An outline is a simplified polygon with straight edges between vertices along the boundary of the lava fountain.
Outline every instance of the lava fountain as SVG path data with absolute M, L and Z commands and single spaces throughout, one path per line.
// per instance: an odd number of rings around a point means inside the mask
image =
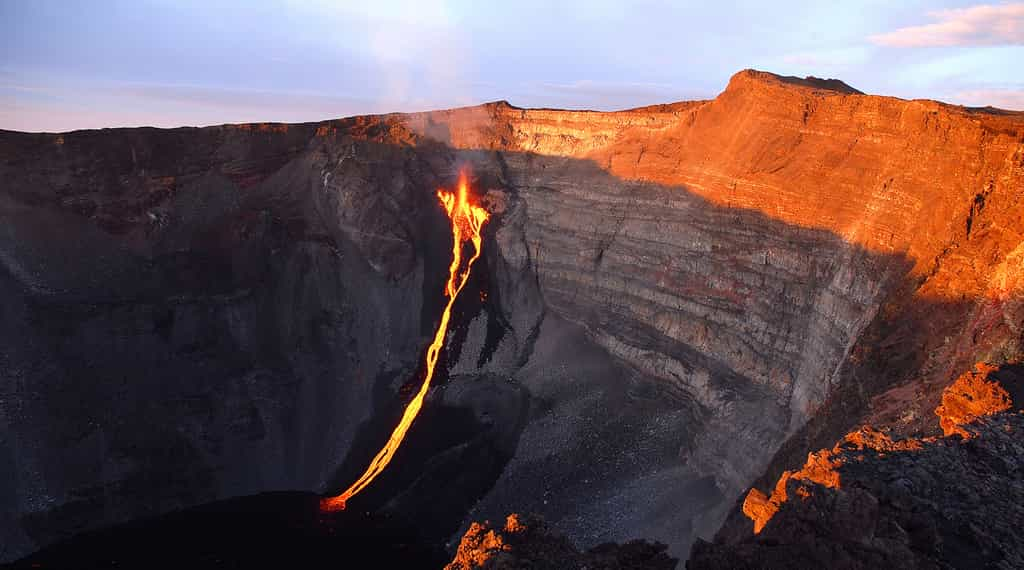
M 365 488 L 387 467 L 419 412 L 430 386 L 437 361 L 447 333 L 453 304 L 469 278 L 473 263 L 479 258 L 482 246 L 481 230 L 489 215 L 485 208 L 469 203 L 468 184 L 465 172 L 460 171 L 457 190 L 453 192 L 438 190 L 437 195 L 450 220 L 453 239 L 452 260 L 449 269 L 449 275 L 444 291 L 447 301 L 433 339 L 426 353 L 426 373 L 419 390 L 407 406 L 400 421 L 383 447 L 372 460 L 363 474 L 347 489 L 339 495 L 322 499 L 320 503 L 321 511 L 336 511 L 345 509 L 347 500 Z M 471 256 L 463 262 L 463 247 L 465 242 L 471 242 L 473 250 Z

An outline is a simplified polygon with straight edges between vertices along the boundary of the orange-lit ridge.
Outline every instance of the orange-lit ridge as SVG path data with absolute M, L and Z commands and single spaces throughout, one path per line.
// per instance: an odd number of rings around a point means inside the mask
M 440 321 L 426 355 L 426 374 L 419 390 L 407 406 L 399 423 L 384 446 L 372 460 L 366 470 L 349 488 L 339 495 L 321 500 L 320 507 L 327 512 L 345 509 L 347 500 L 365 488 L 387 467 L 419 412 L 430 386 L 436 363 L 446 335 L 454 302 L 468 280 L 473 263 L 479 258 L 482 245 L 481 228 L 490 216 L 484 208 L 470 203 L 465 172 L 460 172 L 457 192 L 438 190 L 437 194 L 450 219 L 453 238 L 452 260 L 449 269 L 449 276 L 444 292 L 447 299 Z M 473 251 L 471 256 L 463 263 L 463 244 L 471 241 Z

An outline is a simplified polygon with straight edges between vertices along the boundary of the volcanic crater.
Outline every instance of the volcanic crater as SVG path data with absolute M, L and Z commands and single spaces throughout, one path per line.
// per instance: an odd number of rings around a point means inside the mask
M 784 470 L 798 470 L 809 452 L 830 448 L 864 423 L 897 437 L 933 434 L 943 389 L 979 361 L 998 367 L 1021 362 L 1024 330 L 1024 114 L 866 95 L 837 80 L 798 79 L 745 69 L 714 99 L 608 112 L 521 109 L 502 102 L 445 111 L 367 116 L 303 124 L 255 124 L 173 129 L 109 129 L 48 135 L 0 131 L 0 470 L 0 561 L 57 566 L 71 559 L 101 565 L 127 536 L 140 544 L 126 560 L 181 543 L 190 519 L 223 521 L 193 528 L 234 537 L 223 544 L 255 542 L 240 560 L 259 560 L 277 535 L 308 552 L 388 553 L 433 568 L 450 559 L 472 523 L 530 512 L 579 550 L 640 538 L 666 543 L 668 555 L 685 561 L 697 539 L 753 540 L 753 525 L 740 506 L 753 485 L 768 491 Z M 338 493 L 356 479 L 387 438 L 424 376 L 424 354 L 440 317 L 452 248 L 450 226 L 435 191 L 452 185 L 467 171 L 474 201 L 489 210 L 480 258 L 455 304 L 433 387 L 392 464 L 339 515 L 317 511 L 315 497 Z M 702 542 L 703 567 L 739 559 L 714 556 Z M 207 544 L 192 561 L 226 556 Z

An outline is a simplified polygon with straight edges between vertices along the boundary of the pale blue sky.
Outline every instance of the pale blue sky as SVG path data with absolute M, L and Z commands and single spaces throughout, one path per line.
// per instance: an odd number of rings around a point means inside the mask
M 515 105 L 612 109 L 685 99 L 711 98 L 723 89 L 731 73 L 750 67 L 788 75 L 837 77 L 866 92 L 910 98 L 934 98 L 955 103 L 1024 109 L 1024 2 L 892 1 L 798 2 L 612 2 L 604 0 L 557 1 L 405 1 L 253 0 L 246 2 L 171 0 L 0 0 L 0 128 L 32 131 L 141 125 L 172 126 L 251 121 L 310 121 L 365 113 L 443 108 L 505 98 Z

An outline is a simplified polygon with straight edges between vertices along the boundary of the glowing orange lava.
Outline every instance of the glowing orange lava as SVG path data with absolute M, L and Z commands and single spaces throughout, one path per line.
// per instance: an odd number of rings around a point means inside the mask
M 452 260 L 449 269 L 449 276 L 445 289 L 447 300 L 441 319 L 426 355 L 426 373 L 419 391 L 407 406 L 400 421 L 387 442 L 370 463 L 366 470 L 349 488 L 339 495 L 321 500 L 320 509 L 327 511 L 343 510 L 348 499 L 355 495 L 371 483 L 386 467 L 390 462 L 420 410 L 431 383 L 436 363 L 446 335 L 454 302 L 468 280 L 472 265 L 479 257 L 482 245 L 481 228 L 490 216 L 485 209 L 469 202 L 468 185 L 465 172 L 460 172 L 457 193 L 438 190 L 437 194 L 451 221 L 453 239 Z M 463 243 L 472 242 L 473 252 L 463 266 Z

